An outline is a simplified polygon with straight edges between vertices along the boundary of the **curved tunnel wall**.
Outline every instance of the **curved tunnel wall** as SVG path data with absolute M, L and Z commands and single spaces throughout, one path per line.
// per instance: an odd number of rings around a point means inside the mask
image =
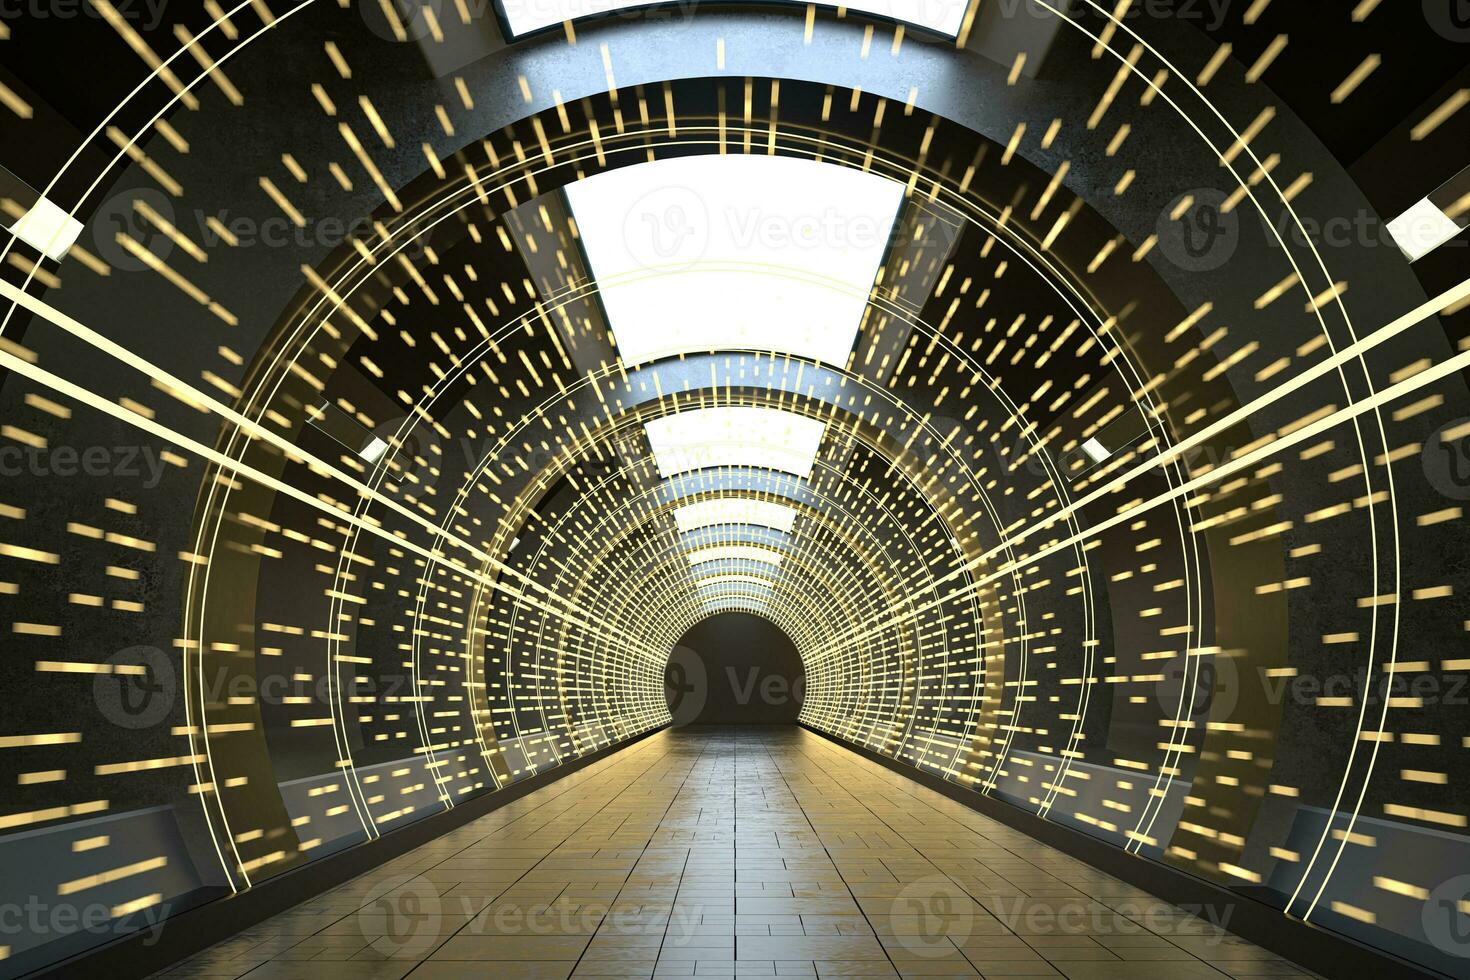
M 1463 528 L 1455 451 L 1464 438 L 1463 274 L 1431 292 L 1381 239 L 1332 247 L 1297 231 L 1372 205 L 1313 129 L 1204 35 L 1166 23 L 1114 21 L 1093 4 L 1061 19 L 1040 75 L 943 40 L 822 14 L 702 11 L 689 19 L 586 21 L 577 40 L 534 38 L 426 80 L 419 51 L 356 10 L 309 4 L 202 32 L 218 70 L 152 80 L 45 189 L 87 220 L 81 240 L 58 265 L 9 240 L 1 392 L 6 458 L 22 467 L 6 485 L 3 596 L 12 605 L 4 746 L 6 903 L 40 917 L 2 942 L 10 974 L 42 967 L 670 722 L 664 667 L 679 638 L 713 613 L 759 614 L 792 639 L 806 671 L 801 721 L 814 728 L 1442 972 L 1460 972 L 1464 857 Z M 632 281 L 675 291 L 706 257 L 663 247 L 705 188 L 654 182 L 655 200 L 619 202 L 640 269 L 604 276 L 570 186 L 673 161 L 728 159 L 770 174 L 781 160 L 893 189 L 891 224 L 876 228 L 877 274 L 854 282 L 809 268 L 810 247 L 858 250 L 860 227 L 799 213 L 773 264 L 714 268 L 739 280 L 708 302 L 738 304 L 746 291 L 856 309 L 851 347 L 834 361 L 771 342 L 704 344 L 633 362 L 613 296 Z M 712 458 L 671 473 L 650 437 L 660 420 L 755 408 L 822 433 L 805 473 Z M 704 215 L 759 236 L 768 230 L 757 180 L 748 213 Z M 439 68 L 464 37 L 414 34 Z

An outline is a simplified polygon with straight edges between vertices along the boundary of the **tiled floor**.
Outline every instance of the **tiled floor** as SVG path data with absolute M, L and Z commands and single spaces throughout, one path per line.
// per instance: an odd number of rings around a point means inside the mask
M 1076 980 L 1171 980 L 1311 976 L 1305 971 L 1216 927 L 1227 908 L 1194 917 L 816 736 L 796 729 L 678 729 L 653 736 L 176 966 L 167 976 L 380 980 L 484 977 L 559 980 L 570 977 L 739 977 L 1060 976 Z

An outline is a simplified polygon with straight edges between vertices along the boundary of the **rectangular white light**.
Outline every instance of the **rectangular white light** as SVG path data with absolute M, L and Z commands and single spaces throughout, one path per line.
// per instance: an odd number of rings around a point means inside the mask
M 903 198 L 903 184 L 838 165 L 784 157 L 710 154 L 649 162 L 602 173 L 569 185 L 565 191 L 623 363 L 631 366 L 683 353 L 728 349 L 774 351 L 845 367 Z
M 649 0 L 502 0 L 502 8 L 512 36 L 516 37 L 561 23 L 597 14 L 649 5 Z M 919 26 L 952 38 L 959 32 L 970 0 L 856 0 L 843 5 L 849 11 L 866 13 Z M 779 4 L 791 0 L 774 0 Z
M 688 553 L 687 558 L 691 567 L 705 562 L 724 560 L 745 560 L 764 563 L 779 567 L 784 556 L 780 553 L 771 549 L 746 545 L 704 547 Z
M 770 587 L 773 583 L 772 579 L 746 574 L 731 573 L 712 576 L 696 581 L 694 585 L 698 588 L 705 588 L 727 584 L 739 583 L 744 584 L 751 584 L 764 587 Z
M 11 230 L 18 238 L 50 259 L 60 261 L 75 243 L 83 229 L 83 225 L 54 203 L 42 197 L 12 225 Z
M 685 471 L 717 466 L 758 467 L 784 471 L 806 479 L 810 474 L 826 427 L 822 422 L 789 412 L 750 406 L 730 406 L 684 411 L 650 421 L 645 427 L 661 476 L 668 477 Z
M 706 526 L 722 524 L 753 524 L 774 528 L 783 532 L 789 532 L 797 515 L 795 510 L 783 505 L 746 497 L 727 497 L 701 501 L 678 508 L 674 512 L 674 517 L 679 530 L 686 533 Z
M 1458 234 L 1462 226 L 1425 197 L 1396 218 L 1388 222 L 1386 227 L 1395 242 L 1412 263 L 1437 248 Z
M 716 612 L 734 609 L 741 609 L 754 612 L 766 609 L 768 605 L 765 595 L 758 595 L 750 593 L 730 593 L 719 595 L 713 595 L 706 598 L 703 607 L 706 612 Z
M 360 454 L 364 460 L 370 463 L 375 463 L 380 459 L 384 452 L 388 447 L 388 443 L 378 436 L 374 436 L 370 442 L 360 450 Z
M 1093 463 L 1100 463 L 1108 458 L 1112 454 L 1095 438 L 1089 438 L 1082 445 L 1083 450 Z

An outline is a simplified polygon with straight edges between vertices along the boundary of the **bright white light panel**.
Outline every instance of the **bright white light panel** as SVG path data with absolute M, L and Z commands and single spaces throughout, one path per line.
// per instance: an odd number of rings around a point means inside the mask
M 752 406 L 729 406 L 684 411 L 650 421 L 645 427 L 661 475 L 667 477 L 691 470 L 720 466 L 756 467 L 783 471 L 804 478 L 809 476 L 826 427 L 822 422 L 789 412 Z
M 512 35 L 516 37 L 568 21 L 598 14 L 652 5 L 648 0 L 558 0 L 500 0 Z M 848 11 L 866 13 L 923 27 L 948 37 L 956 37 L 961 27 L 969 0 L 858 0 L 844 4 Z
M 41 198 L 10 227 L 13 234 L 54 261 L 60 261 L 76 241 L 83 229 L 82 224 L 70 216 L 61 208 L 46 198 Z
M 699 549 L 688 553 L 687 557 L 691 567 L 706 562 L 724 560 L 746 560 L 764 563 L 779 567 L 784 557 L 781 553 L 770 549 L 745 545 L 731 545 L 729 546 L 713 546 Z
M 765 526 L 789 533 L 797 515 L 794 509 L 780 504 L 744 497 L 726 497 L 700 501 L 676 509 L 673 515 L 680 532 L 687 532 L 712 525 L 725 524 L 752 524 Z
M 769 588 L 773 583 L 773 579 L 748 574 L 730 573 L 711 576 L 694 582 L 697 588 L 706 588 L 729 584 L 750 584 Z
M 1425 197 L 1396 218 L 1387 223 L 1387 230 L 1412 263 L 1456 236 L 1463 225 L 1452 219 L 1429 199 Z
M 845 367 L 902 202 L 903 185 L 883 177 L 836 165 L 785 157 L 710 154 L 649 162 L 599 174 L 568 186 L 566 193 L 622 359 L 629 367 L 678 354 L 728 349 L 774 351 Z

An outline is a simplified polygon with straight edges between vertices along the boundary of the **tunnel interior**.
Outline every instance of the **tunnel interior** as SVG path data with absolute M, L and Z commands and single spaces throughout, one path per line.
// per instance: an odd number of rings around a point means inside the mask
M 599 779 L 643 802 L 615 813 L 647 833 L 621 851 L 672 841 L 695 858 L 707 805 L 717 847 L 811 845 L 839 871 L 853 842 L 927 855 L 948 909 L 1026 886 L 1091 887 L 1085 905 L 1173 888 L 1174 903 L 1227 904 L 1277 972 L 1362 962 L 1390 975 L 1465 976 L 1470 960 L 1469 654 L 1470 346 L 1470 36 L 1461 2 L 1311 4 L 966 0 L 674 5 L 460 0 L 265 0 L 178 6 L 43 0 L 0 18 L 0 619 L 8 651 L 0 661 L 0 978 L 153 972 L 341 880 L 453 842 L 476 819 L 506 832 L 465 860 L 496 862 L 520 840 L 498 823 L 563 792 L 594 801 Z M 913 900 L 900 858 L 841 879 Z M 1042 969 L 1080 980 L 1094 973 L 1006 928 Z M 776 826 L 755 846 L 731 825 Z

